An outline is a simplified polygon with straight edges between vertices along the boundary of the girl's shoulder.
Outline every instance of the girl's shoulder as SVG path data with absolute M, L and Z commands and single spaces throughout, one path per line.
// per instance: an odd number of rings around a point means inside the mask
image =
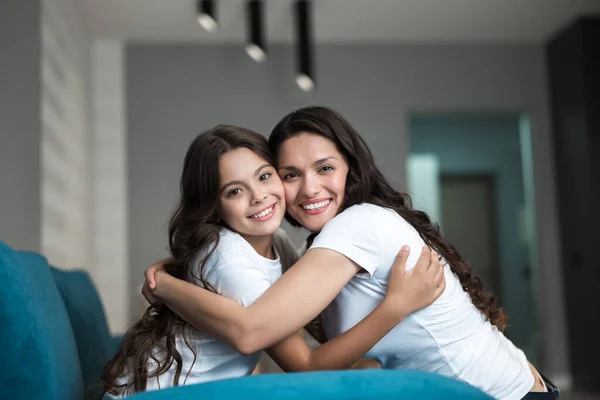
M 237 233 L 226 228 L 222 228 L 220 232 L 219 238 L 219 242 L 217 246 L 218 251 L 224 249 L 222 248 L 227 248 L 232 245 L 239 246 L 244 240 L 241 235 Z
M 247 256 L 243 243 L 244 239 L 238 234 L 228 229 L 224 228 L 220 231 L 218 242 L 213 242 L 206 248 L 199 251 L 196 257 L 194 270 L 200 270 L 200 265 L 204 260 L 203 274 L 205 277 L 209 275 L 215 270 L 225 265 L 233 263 Z

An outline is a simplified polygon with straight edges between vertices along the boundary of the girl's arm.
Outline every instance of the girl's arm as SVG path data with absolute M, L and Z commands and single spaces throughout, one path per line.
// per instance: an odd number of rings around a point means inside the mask
M 358 265 L 338 252 L 325 249 L 312 249 L 249 307 L 244 307 L 229 299 L 200 288 L 188 282 L 176 279 L 161 271 L 156 272 L 153 295 L 164 302 L 177 314 L 197 329 L 208 333 L 244 354 L 251 354 L 259 350 L 269 347 L 296 332 L 318 314 L 331 302 L 344 286 L 361 269 Z M 395 304 L 401 304 L 399 319 L 413 311 L 414 304 L 405 303 L 407 297 L 403 292 L 416 288 L 430 287 L 434 281 L 428 275 L 431 258 L 438 258 L 424 247 L 422 257 L 425 265 L 400 275 L 400 279 L 396 279 L 398 289 L 388 281 L 388 294 L 385 299 L 391 298 Z M 395 323 L 390 327 L 386 326 L 367 339 L 373 344 L 360 353 L 361 356 L 397 323 L 397 318 Z M 384 312 L 375 314 L 375 323 L 379 324 L 382 319 L 386 318 L 385 305 Z M 399 257 L 394 265 L 401 262 Z M 441 266 L 437 262 L 436 266 L 441 270 Z

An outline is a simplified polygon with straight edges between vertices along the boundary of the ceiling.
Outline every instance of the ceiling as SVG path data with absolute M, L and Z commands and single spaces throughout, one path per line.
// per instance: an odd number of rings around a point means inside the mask
M 433 42 L 485 42 L 540 43 L 548 39 L 566 24 L 581 15 L 588 14 L 600 15 L 600 0 L 313 0 L 314 30 L 315 40 L 320 43 Z M 244 41 L 246 32 L 244 0 L 217 0 L 219 28 L 215 33 L 207 33 L 195 21 L 195 0 L 79 0 L 89 30 L 94 38 L 109 38 L 135 42 L 166 42 L 239 43 Z M 293 36 L 292 0 L 265 0 L 267 42 L 290 42 Z

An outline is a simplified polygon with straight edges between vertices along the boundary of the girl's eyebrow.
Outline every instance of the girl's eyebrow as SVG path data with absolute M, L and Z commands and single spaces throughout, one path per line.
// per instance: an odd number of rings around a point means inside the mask
M 262 170 L 263 169 L 268 167 L 272 167 L 272 165 L 267 163 L 265 164 L 264 164 L 258 168 L 256 170 L 254 174 L 255 176 L 259 174 Z
M 243 185 L 243 182 L 238 180 L 233 180 L 235 181 L 231 181 L 223 185 L 221 189 L 221 192 L 225 190 L 228 186 L 235 185 Z M 264 168 L 271 167 L 271 164 L 266 163 L 257 168 L 255 172 L 254 171 L 254 176 L 258 175 Z

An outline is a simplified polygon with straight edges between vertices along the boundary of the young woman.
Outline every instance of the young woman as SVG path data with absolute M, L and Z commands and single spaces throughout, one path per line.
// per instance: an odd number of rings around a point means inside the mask
M 438 373 L 465 381 L 500 399 L 519 399 L 551 390 L 542 397 L 557 398 L 557 389 L 543 379 L 526 358 L 502 333 L 507 323 L 507 314 L 496 306 L 494 297 L 483 289 L 481 281 L 473 275 L 469 266 L 452 245 L 444 239 L 425 213 L 411 208 L 408 196 L 394 190 L 377 167 L 367 145 L 347 121 L 337 113 L 327 108 L 309 107 L 290 113 L 274 129 L 269 140 L 271 151 L 277 156 L 278 170 L 285 187 L 288 219 L 295 225 L 301 225 L 316 234 L 308 252 L 280 279 L 250 306 L 245 308 L 162 273 L 158 264 L 147 270 L 145 293 L 150 299 L 164 302 L 197 329 L 209 332 L 234 347 L 248 353 L 270 346 L 304 325 L 321 312 L 322 325 L 328 338 L 334 338 L 352 328 L 384 301 L 389 272 L 401 243 L 408 243 L 413 248 L 427 244 L 440 253 L 445 263 L 446 288 L 442 296 L 431 305 L 407 317 L 369 351 L 367 357 L 375 359 L 385 368 L 407 368 Z M 407 268 L 413 266 L 416 258 L 410 257 Z
M 298 260 L 297 253 L 283 232 L 278 230 L 286 210 L 284 191 L 265 138 L 258 134 L 239 127 L 221 125 L 196 137 L 186 154 L 181 179 L 181 198 L 169 225 L 169 245 L 173 257 L 165 266 L 165 271 L 174 277 L 225 296 L 241 306 L 249 306 L 282 274 L 282 267 L 287 268 Z M 102 377 L 105 391 L 111 396 L 124 396 L 141 391 L 249 375 L 257 365 L 259 354 L 245 351 L 241 354 L 210 336 L 193 330 L 165 306 L 149 307 L 141 320 L 128 331 L 118 354 L 106 365 Z M 417 273 L 405 273 L 403 269 L 409 251 L 400 251 L 396 269 L 391 273 L 390 296 L 353 331 L 314 350 L 310 350 L 298 333 L 289 332 L 289 337 L 277 344 L 273 343 L 267 351 L 286 370 L 332 369 L 349 368 L 398 323 L 412 312 L 430 304 L 442 293 L 444 287 L 443 268 L 433 252 L 423 251 Z

